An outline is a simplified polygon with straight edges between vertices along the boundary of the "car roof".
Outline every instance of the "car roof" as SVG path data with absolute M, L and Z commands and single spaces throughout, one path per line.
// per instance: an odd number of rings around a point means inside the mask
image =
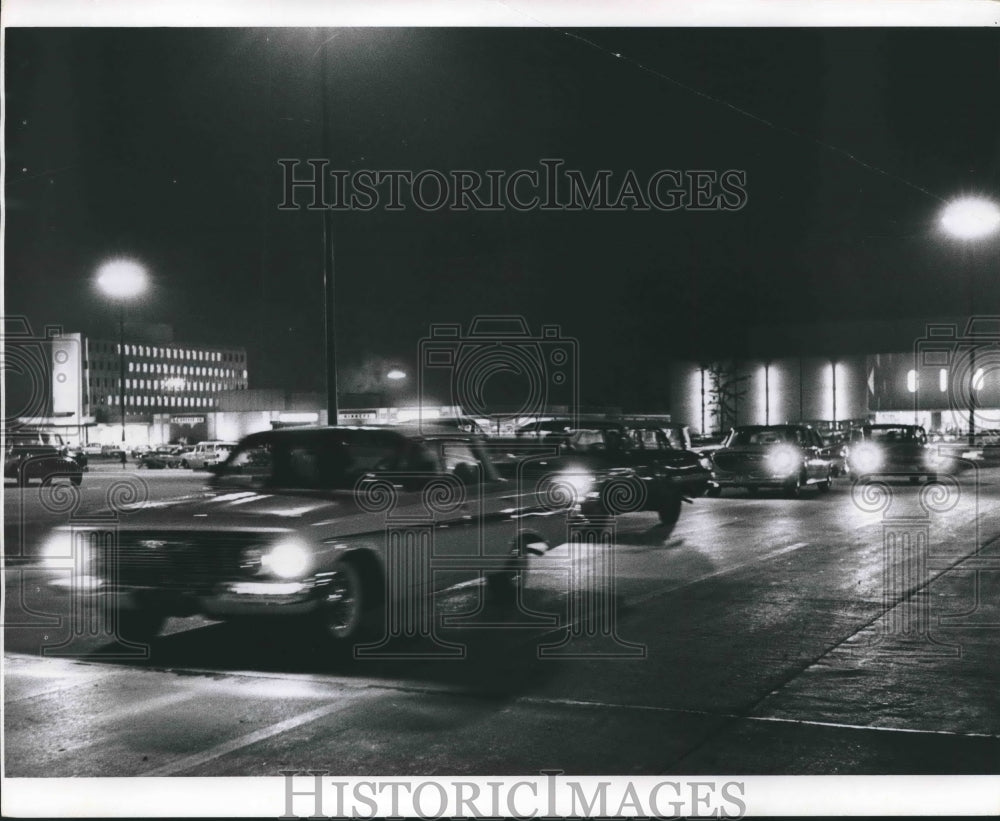
M 799 423 L 783 423 L 785 424 L 765 425 L 750 425 L 734 426 L 734 430 L 740 431 L 755 430 L 776 430 L 799 429 L 812 429 L 811 425 Z
M 429 423 L 408 425 L 404 424 L 386 425 L 351 425 L 325 426 L 319 425 L 297 426 L 258 432 L 247 436 L 244 441 L 255 439 L 288 439 L 304 436 L 319 436 L 324 434 L 351 433 L 390 434 L 401 438 L 412 439 L 442 438 L 472 441 L 479 441 L 483 439 L 482 435 L 458 430 L 453 427 L 435 426 Z

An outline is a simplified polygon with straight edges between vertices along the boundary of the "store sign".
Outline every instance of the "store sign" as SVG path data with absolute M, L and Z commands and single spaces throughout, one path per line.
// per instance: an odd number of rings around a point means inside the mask
M 201 424 L 205 422 L 205 416 L 171 416 L 169 421 L 173 424 L 192 425 Z

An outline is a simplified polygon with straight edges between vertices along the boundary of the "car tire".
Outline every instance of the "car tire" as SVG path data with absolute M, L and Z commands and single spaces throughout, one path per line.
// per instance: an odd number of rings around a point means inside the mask
M 358 563 L 350 560 L 341 560 L 331 574 L 331 579 L 324 589 L 322 602 L 316 616 L 315 623 L 324 642 L 338 648 L 346 648 L 358 642 L 367 640 L 376 634 L 380 616 L 384 616 L 384 609 L 379 604 L 379 597 L 376 593 L 376 580 L 366 577 Z
M 191 467 L 190 466 L 187 460 L 182 460 L 180 464 L 181 468 L 185 469 L 189 469 Z
M 118 637 L 128 642 L 141 644 L 148 643 L 155 639 L 161 630 L 166 620 L 165 615 L 155 610 L 143 610 L 119 610 L 118 615 L 118 622 L 117 633 Z
M 500 605 L 511 605 L 516 603 L 519 589 L 523 589 L 527 581 L 528 565 L 525 545 L 523 541 L 511 547 L 507 564 L 504 570 L 487 574 L 486 579 L 487 598 L 493 603 Z
M 668 497 L 661 505 L 658 510 L 659 519 L 662 526 L 667 529 L 667 534 L 671 533 L 680 516 L 682 501 L 681 496 L 677 493 L 670 493 Z
M 825 493 L 830 491 L 832 487 L 833 474 L 832 469 L 827 475 L 826 479 L 818 483 L 817 487 L 820 493 Z

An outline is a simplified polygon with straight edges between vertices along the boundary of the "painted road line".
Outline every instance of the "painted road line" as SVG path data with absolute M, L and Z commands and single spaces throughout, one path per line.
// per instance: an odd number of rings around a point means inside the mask
M 744 721 L 778 723 L 787 723 L 830 728 L 893 733 L 903 733 L 960 737 L 998 739 L 1000 735 L 984 733 L 864 725 L 766 716 L 723 713 L 692 709 L 637 704 L 611 703 L 596 701 L 525 696 L 514 699 L 515 703 L 526 704 L 534 706 L 575 707 L 609 710 L 617 710 L 700 716 L 728 721 Z
M 347 708 L 357 702 L 357 698 L 342 698 L 336 701 L 218 745 L 203 752 L 178 759 L 153 769 L 135 774 L 142 777 L 158 777 L 174 775 L 189 770 L 238 750 L 263 741 Z

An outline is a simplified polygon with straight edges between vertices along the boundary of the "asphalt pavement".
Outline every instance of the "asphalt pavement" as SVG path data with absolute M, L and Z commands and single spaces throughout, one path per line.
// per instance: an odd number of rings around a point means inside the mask
M 479 611 L 481 586 L 453 588 L 438 601 L 437 641 L 404 646 L 405 658 L 344 659 L 287 632 L 252 630 L 197 618 L 172 619 L 147 658 L 123 658 L 113 642 L 72 628 L 66 596 L 51 589 L 28 544 L 12 552 L 18 563 L 6 570 L 5 677 L 6 772 L 8 776 L 275 775 L 282 769 L 324 769 L 344 775 L 534 774 L 552 768 L 578 774 L 995 774 L 1000 764 L 1000 713 L 996 696 L 1000 670 L 1000 469 L 972 470 L 938 487 L 891 481 L 865 489 L 839 479 L 831 492 L 792 500 L 766 494 L 754 499 L 736 491 L 687 505 L 674 532 L 667 537 L 649 512 L 618 517 L 613 548 L 569 542 L 533 560 L 523 608 Z M 5 489 L 5 504 L 36 530 L 61 516 L 33 489 Z M 150 500 L 199 491 L 205 475 L 166 470 L 142 475 Z M 121 476 L 93 472 L 84 478 L 80 505 L 99 508 Z M 595 565 L 614 568 L 609 576 L 581 571 Z

